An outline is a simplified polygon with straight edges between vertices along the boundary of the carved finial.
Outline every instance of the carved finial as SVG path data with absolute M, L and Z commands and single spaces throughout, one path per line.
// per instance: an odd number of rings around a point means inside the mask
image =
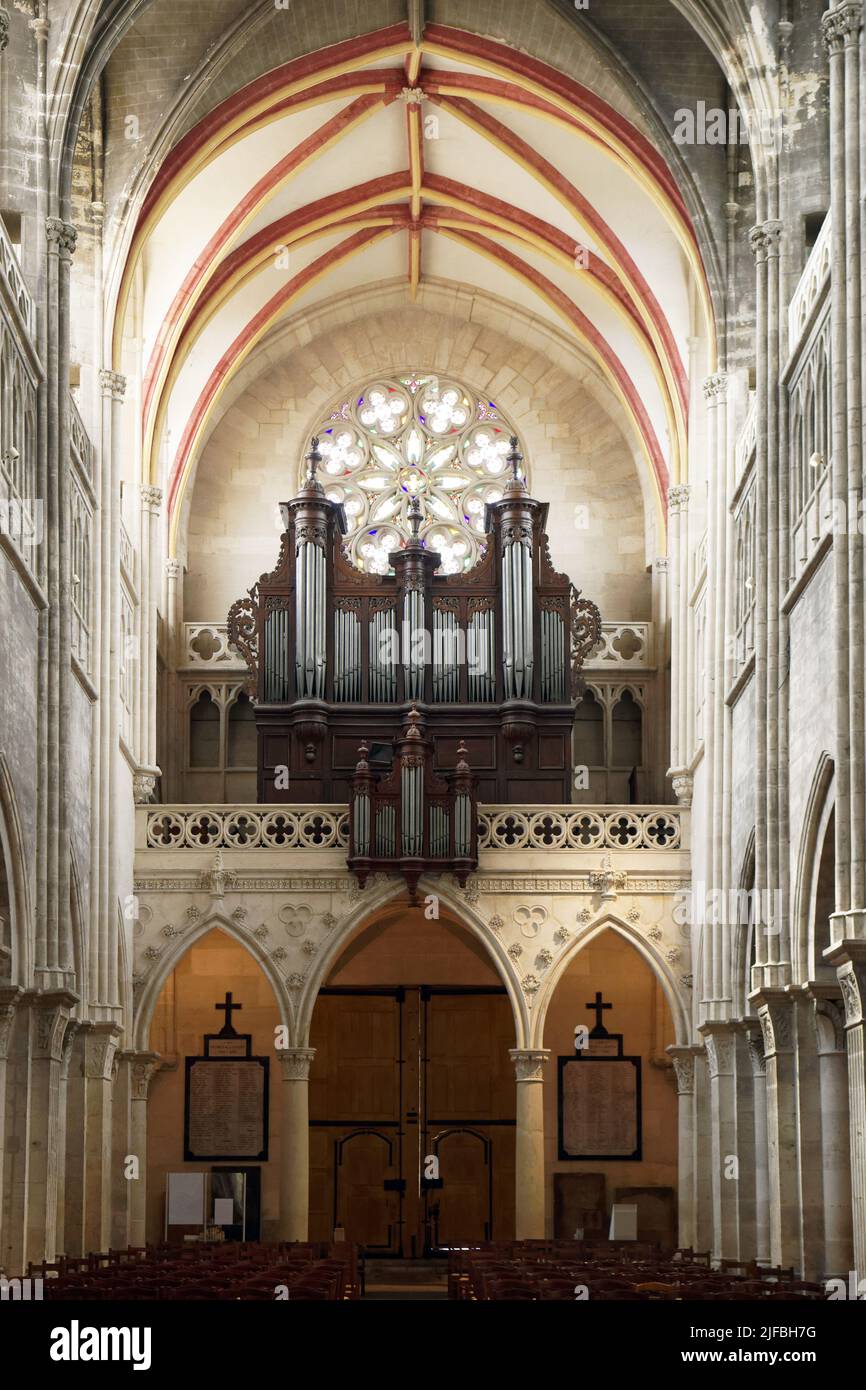
M 370 750 L 366 740 L 362 740 L 362 742 L 358 749 L 359 760 L 356 766 L 356 772 L 365 772 L 369 771 L 368 755 Z
M 524 480 L 519 477 L 519 467 L 523 461 L 523 456 L 520 452 L 517 436 L 511 436 L 509 440 L 509 450 L 506 456 L 506 461 L 512 472 L 512 477 L 506 486 L 509 492 L 526 491 L 526 485 Z
M 319 438 L 315 435 L 311 441 L 311 447 L 305 458 L 308 465 L 308 473 L 306 484 L 308 487 L 320 489 L 321 487 L 316 478 L 316 471 L 322 460 L 322 456 L 319 450 Z
M 408 512 L 408 518 L 413 540 L 417 540 L 422 520 L 422 512 L 420 502 L 417 495 L 413 495 L 410 501 Z
M 456 767 L 456 771 L 460 773 L 466 773 L 470 771 L 468 763 L 466 760 L 468 756 L 468 750 L 462 738 L 457 749 L 457 753 L 458 761 Z
M 407 721 L 407 726 L 404 733 L 404 737 L 411 738 L 421 738 L 421 727 L 424 718 L 413 701 L 412 706 L 406 717 Z

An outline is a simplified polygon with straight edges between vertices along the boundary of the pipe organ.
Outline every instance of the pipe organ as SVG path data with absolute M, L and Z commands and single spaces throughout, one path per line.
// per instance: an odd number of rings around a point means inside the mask
M 412 499 L 409 536 L 389 557 L 389 574 L 366 573 L 352 565 L 341 542 L 347 528 L 341 504 L 329 500 L 316 475 L 320 457 L 314 440 L 306 482 L 294 499 L 280 506 L 284 527 L 277 565 L 230 608 L 229 635 L 248 667 L 247 689 L 255 702 L 258 737 L 258 796 L 260 803 L 350 802 L 353 806 L 353 854 L 361 875 L 382 858 L 440 859 L 439 848 L 463 870 L 474 856 L 474 814 L 455 792 L 456 779 L 473 800 L 524 805 L 571 801 L 573 720 L 582 663 L 601 637 L 600 612 L 552 567 L 545 528 L 548 506 L 530 497 L 520 476 L 516 439 L 511 441 L 510 476 L 500 500 L 486 505 L 486 551 L 473 569 L 461 574 L 438 574 L 440 557 L 419 538 L 421 515 L 417 497 Z

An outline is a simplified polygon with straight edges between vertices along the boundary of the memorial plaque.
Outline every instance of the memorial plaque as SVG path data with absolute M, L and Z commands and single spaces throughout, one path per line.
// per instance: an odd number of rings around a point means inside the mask
M 251 1056 L 252 1036 L 238 1034 L 232 1024 L 232 1014 L 244 1007 L 233 1002 L 231 993 L 227 993 L 224 1002 L 213 1007 L 225 1013 L 225 1024 L 218 1034 L 205 1034 L 205 1055 L 186 1058 L 184 1133 L 185 1161 L 216 1160 L 268 1160 L 269 1058 Z
M 586 1046 L 574 1055 L 559 1058 L 558 1091 L 559 1130 L 559 1159 L 564 1160 L 595 1159 L 635 1161 L 641 1159 L 641 1058 L 634 1056 L 624 1056 L 622 1035 L 608 1032 L 602 1023 L 603 1011 L 612 1007 L 597 991 L 594 1002 L 585 1006 L 596 1013 L 596 1024 L 589 1035 Z
M 268 1160 L 268 1105 L 269 1059 L 260 1057 L 238 1059 L 230 1057 L 186 1057 L 185 1160 Z

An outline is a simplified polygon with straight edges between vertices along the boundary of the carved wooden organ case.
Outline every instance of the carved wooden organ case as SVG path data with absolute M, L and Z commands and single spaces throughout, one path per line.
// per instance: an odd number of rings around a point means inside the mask
M 582 662 L 601 637 L 600 612 L 551 564 L 545 527 L 548 506 L 530 497 L 517 472 L 516 440 L 502 500 L 486 506 L 487 549 L 482 559 L 468 573 L 438 575 L 439 558 L 417 536 L 420 513 L 415 513 L 412 538 L 389 557 L 392 574 L 364 573 L 349 562 L 341 542 L 347 526 L 341 505 L 329 501 L 315 475 L 318 457 L 314 447 L 309 478 L 296 497 L 281 506 L 284 528 L 278 561 L 229 611 L 229 636 L 248 666 L 247 688 L 255 703 L 258 738 L 258 798 L 261 803 L 351 803 L 358 774 L 369 786 L 392 784 L 408 739 L 426 750 L 427 797 L 471 773 L 473 801 L 527 805 L 571 801 L 573 720 Z

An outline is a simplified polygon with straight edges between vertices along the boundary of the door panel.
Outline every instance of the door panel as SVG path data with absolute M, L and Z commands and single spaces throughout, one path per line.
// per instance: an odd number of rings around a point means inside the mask
M 385 1182 L 399 1177 L 396 1136 L 362 1129 L 335 1143 L 335 1200 L 337 1223 L 344 1226 L 347 1240 L 372 1253 L 397 1253 L 400 1196 L 398 1191 L 385 1188 Z
M 512 1013 L 504 991 L 425 988 L 322 991 L 316 1004 L 310 1043 L 317 1050 L 310 1081 L 310 1239 L 329 1239 L 338 1221 L 346 1227 L 346 1237 L 371 1253 L 413 1255 L 431 1247 L 509 1238 L 514 1232 L 514 1145 L 515 1087 L 508 1049 L 514 1045 Z M 426 1154 L 439 1158 L 441 1185 L 417 1196 Z
M 428 1229 L 431 1238 L 446 1246 L 514 1237 L 515 1081 L 508 1049 L 514 1046 L 514 1028 L 510 1004 L 504 992 L 469 992 L 426 989 L 426 1135 L 424 1152 L 439 1156 L 441 1188 L 427 1192 Z
M 433 1232 L 439 1246 L 461 1245 L 490 1239 L 492 1223 L 492 1176 L 490 1142 L 477 1131 L 460 1129 L 443 1132 L 433 1137 L 432 1151 L 438 1156 L 443 1184 L 436 1199 L 429 1199 L 436 1209 Z

